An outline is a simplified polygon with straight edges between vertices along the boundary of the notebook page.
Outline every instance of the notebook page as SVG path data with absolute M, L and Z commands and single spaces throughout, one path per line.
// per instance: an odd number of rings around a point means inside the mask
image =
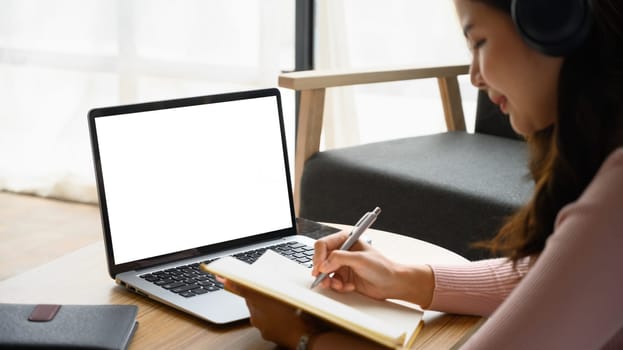
M 209 265 L 209 269 L 230 278 L 235 279 L 244 284 L 257 285 L 268 294 L 274 295 L 291 304 L 296 305 L 330 321 L 389 346 L 402 345 L 406 337 L 408 337 L 417 329 L 422 317 L 422 312 L 408 307 L 385 301 L 374 300 L 355 293 L 342 294 L 319 288 L 313 290 L 309 288 L 314 279 L 311 275 L 309 269 L 274 252 L 268 251 L 252 265 L 241 262 L 234 258 L 223 258 Z

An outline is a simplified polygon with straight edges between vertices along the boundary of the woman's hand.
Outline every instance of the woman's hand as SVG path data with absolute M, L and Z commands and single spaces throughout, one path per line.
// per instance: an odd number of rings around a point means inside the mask
M 251 325 L 259 329 L 263 338 L 267 340 L 278 344 L 289 349 L 295 349 L 299 340 L 302 335 L 313 335 L 328 329 L 327 325 L 321 321 L 311 316 L 298 312 L 295 308 L 280 301 L 234 283 L 226 279 L 218 278 L 224 285 L 226 289 L 245 298 L 250 314 L 250 319 Z
M 317 276 L 320 272 L 329 273 L 334 272 L 334 276 L 325 278 L 321 284 L 325 288 L 331 288 L 340 292 L 356 291 L 377 299 L 395 298 L 409 301 L 424 307 L 430 304 L 434 287 L 434 279 L 431 269 L 427 266 L 407 266 L 391 261 L 369 245 L 358 240 L 349 251 L 340 251 L 339 248 L 348 236 L 348 232 L 340 232 L 318 240 L 315 244 L 312 275 Z M 373 348 L 377 345 L 358 337 L 333 329 L 329 325 L 314 317 L 298 313 L 295 308 L 278 300 L 239 285 L 228 280 L 219 278 L 228 290 L 245 298 L 250 314 L 251 325 L 259 329 L 263 338 L 287 348 L 294 349 L 302 335 L 314 335 L 314 343 L 319 348 L 342 348 L 344 344 L 357 344 L 356 348 Z
M 406 300 L 420 305 L 425 308 L 431 303 L 434 286 L 434 277 L 431 269 L 427 265 L 415 266 L 408 266 L 391 261 L 371 246 L 360 241 L 356 242 L 349 251 L 343 251 L 338 249 L 348 237 L 348 232 L 343 231 L 326 237 L 315 242 L 312 275 L 316 276 L 321 273 L 334 273 L 333 277 L 327 277 L 322 282 L 320 286 L 342 292 L 356 291 L 362 294 L 378 299 L 385 299 L 389 298 Z

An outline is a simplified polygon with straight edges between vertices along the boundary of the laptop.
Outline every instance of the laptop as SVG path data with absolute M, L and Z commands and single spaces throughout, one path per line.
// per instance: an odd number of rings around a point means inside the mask
M 222 285 L 211 276 L 199 271 L 199 263 L 230 255 L 253 260 L 267 249 L 273 249 L 311 267 L 314 239 L 298 234 L 294 210 L 280 93 L 275 88 L 99 108 L 89 111 L 88 119 L 109 275 L 119 284 L 135 292 L 216 324 L 223 324 L 248 318 L 249 314 L 243 299 L 222 289 Z

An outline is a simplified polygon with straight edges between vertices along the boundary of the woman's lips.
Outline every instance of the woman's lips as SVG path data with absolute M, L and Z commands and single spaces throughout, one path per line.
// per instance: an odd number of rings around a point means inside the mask
M 491 98 L 491 101 L 499 107 L 503 114 L 508 114 L 507 109 L 507 104 L 508 102 L 506 97 L 502 95 L 500 96 L 498 96 Z

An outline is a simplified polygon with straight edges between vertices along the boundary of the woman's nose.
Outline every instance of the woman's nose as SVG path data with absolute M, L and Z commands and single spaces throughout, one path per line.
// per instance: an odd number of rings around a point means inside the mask
M 477 66 L 471 65 L 470 68 L 470 78 L 472 85 L 479 89 L 484 89 L 486 86 L 485 82 Z

